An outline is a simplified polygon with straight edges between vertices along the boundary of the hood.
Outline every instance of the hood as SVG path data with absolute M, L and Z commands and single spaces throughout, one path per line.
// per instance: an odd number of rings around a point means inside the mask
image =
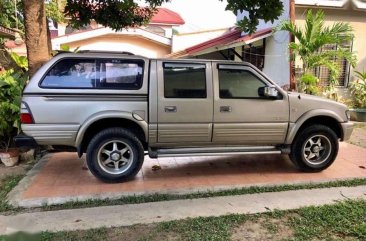
M 289 92 L 288 94 L 290 105 L 290 121 L 295 122 L 302 116 L 306 114 L 313 113 L 317 115 L 321 115 L 328 116 L 335 118 L 340 122 L 344 122 L 348 121 L 346 111 L 348 110 L 347 106 L 341 103 L 328 99 L 317 96 L 310 95 L 306 94 L 293 92 Z

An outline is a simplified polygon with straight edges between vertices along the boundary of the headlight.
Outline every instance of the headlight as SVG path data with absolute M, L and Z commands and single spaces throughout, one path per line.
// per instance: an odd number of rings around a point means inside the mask
M 349 110 L 346 110 L 345 113 L 348 121 L 349 119 L 350 121 L 350 114 Z

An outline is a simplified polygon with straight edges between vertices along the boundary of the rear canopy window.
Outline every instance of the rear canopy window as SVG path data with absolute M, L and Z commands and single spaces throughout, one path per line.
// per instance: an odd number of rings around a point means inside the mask
M 50 88 L 84 88 L 107 89 L 140 89 L 143 81 L 143 72 L 144 62 L 141 60 L 129 60 L 107 59 L 100 60 L 82 59 L 63 59 L 55 64 L 50 70 L 44 78 L 41 84 L 41 87 Z
M 100 62 L 100 87 L 103 88 L 129 89 L 139 89 L 142 84 L 142 73 L 143 69 L 142 65 L 138 63 L 126 62 L 118 60 L 109 60 Z
M 60 61 L 55 65 L 51 69 L 47 74 L 43 80 L 41 85 L 42 87 L 59 88 L 65 87 L 70 88 L 92 88 L 96 86 L 96 62 L 92 60 L 65 59 Z

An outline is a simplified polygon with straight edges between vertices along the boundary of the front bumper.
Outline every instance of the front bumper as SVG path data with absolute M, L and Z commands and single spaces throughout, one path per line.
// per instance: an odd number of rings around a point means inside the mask
M 350 139 L 350 137 L 353 131 L 353 128 L 354 124 L 350 122 L 344 122 L 346 123 L 341 123 L 342 128 L 343 132 L 343 136 L 342 141 L 346 141 L 346 140 Z
M 23 148 L 36 148 L 38 145 L 36 141 L 35 141 L 33 137 L 31 137 L 24 135 L 18 135 L 14 137 L 14 140 L 16 147 Z

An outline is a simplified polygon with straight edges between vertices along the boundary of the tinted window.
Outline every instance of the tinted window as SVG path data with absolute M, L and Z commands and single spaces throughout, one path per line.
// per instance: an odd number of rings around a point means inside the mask
M 100 82 L 99 87 L 103 88 L 126 89 L 137 89 L 141 88 L 143 80 L 143 61 L 136 61 L 114 60 L 108 60 L 99 62 L 100 70 Z
M 258 92 L 258 88 L 266 85 L 256 76 L 250 72 L 245 70 L 229 69 L 219 69 L 219 78 L 220 98 L 259 98 Z
M 65 59 L 58 62 L 47 74 L 43 80 L 41 85 L 42 87 L 69 88 L 92 88 L 96 86 L 96 63 L 92 60 Z
M 164 63 L 164 96 L 167 98 L 206 98 L 207 95 L 206 86 L 205 64 L 176 64 Z

